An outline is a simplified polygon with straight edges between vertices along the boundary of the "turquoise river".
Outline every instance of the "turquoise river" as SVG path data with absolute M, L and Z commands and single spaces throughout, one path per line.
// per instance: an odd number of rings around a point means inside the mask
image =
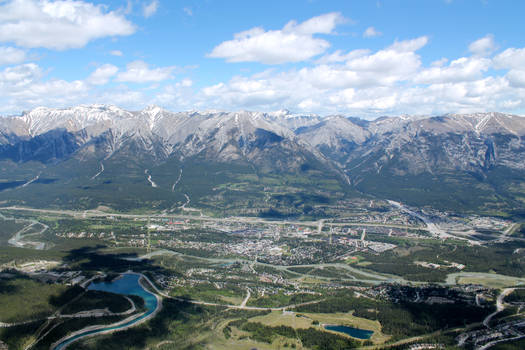
M 127 328 L 149 317 L 156 310 L 158 303 L 156 296 L 142 287 L 143 286 L 139 283 L 140 275 L 132 273 L 125 273 L 115 280 L 111 282 L 101 282 L 91 283 L 88 288 L 88 290 L 93 290 L 110 292 L 125 295 L 135 295 L 144 299 L 147 311 L 143 314 L 135 318 L 120 324 L 109 325 L 103 328 L 85 331 L 65 339 L 53 348 L 55 350 L 60 350 L 64 349 L 70 344 L 81 338 L 94 335 L 100 333 Z

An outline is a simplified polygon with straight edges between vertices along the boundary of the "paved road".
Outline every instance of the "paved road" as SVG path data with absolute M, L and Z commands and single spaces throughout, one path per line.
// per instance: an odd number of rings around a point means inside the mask
M 514 288 L 506 288 L 501 292 L 497 298 L 497 300 L 496 304 L 497 310 L 489 315 L 484 319 L 483 324 L 485 327 L 490 328 L 489 324 L 491 319 L 497 314 L 504 310 L 505 308 L 504 302 L 504 298 L 510 294 L 516 289 Z
M 261 266 L 273 268 L 277 270 L 287 272 L 298 276 L 311 277 L 320 280 L 325 280 L 329 281 L 333 279 L 329 277 L 315 275 L 311 275 L 307 273 L 300 273 L 289 269 L 292 268 L 298 268 L 309 267 L 313 269 L 316 268 L 332 267 L 346 270 L 352 273 L 358 274 L 369 278 L 371 279 L 364 279 L 351 276 L 351 278 L 338 278 L 342 280 L 375 284 L 379 284 L 387 281 L 399 283 L 409 283 L 399 276 L 380 274 L 369 271 L 365 271 L 353 267 L 343 263 L 324 263 L 316 264 L 294 265 L 277 265 L 237 258 L 209 258 L 190 255 L 177 252 L 166 249 L 162 249 L 141 256 L 136 258 L 124 258 L 127 260 L 133 260 L 138 261 L 159 255 L 174 255 L 201 260 L 214 264 L 238 262 L 242 261 Z
M 105 217 L 138 218 L 145 219 L 155 217 L 164 218 L 162 217 L 196 220 L 201 221 L 222 222 L 237 223 L 239 222 L 255 224 L 296 225 L 312 227 L 317 229 L 319 226 L 319 221 L 294 221 L 286 220 L 284 221 L 270 220 L 254 217 L 238 217 L 214 218 L 206 216 L 199 216 L 161 213 L 148 215 L 144 214 L 133 214 L 111 213 L 94 210 L 83 211 L 63 210 L 41 209 L 12 206 L 7 207 L 0 207 L 0 210 L 7 210 L 24 211 L 37 212 L 78 217 L 85 215 L 88 217 Z M 332 222 L 330 223 L 324 222 L 324 226 L 366 226 L 389 227 L 403 228 L 425 230 L 429 229 L 421 226 L 408 226 L 395 224 L 375 223 L 364 223 L 358 222 L 342 223 Z
M 241 307 L 245 307 L 247 303 L 247 302 L 251 296 L 251 292 L 249 288 L 247 288 L 247 294 L 245 298 L 240 305 Z
M 261 310 L 282 311 L 288 309 L 292 309 L 301 306 L 309 305 L 318 303 L 326 299 L 321 299 L 303 303 L 294 304 L 278 307 L 263 307 L 236 305 L 200 301 L 189 299 L 171 296 L 165 293 L 158 289 L 154 283 L 146 276 L 141 274 L 141 275 L 152 287 L 155 293 L 165 298 L 176 300 L 181 302 L 185 302 L 197 305 L 211 306 L 215 306 L 224 307 L 232 309 L 253 310 Z
M 48 226 L 37 221 L 32 219 L 17 219 L 4 216 L 0 212 L 0 217 L 4 220 L 15 220 L 27 222 L 28 224 L 20 230 L 15 233 L 8 241 L 8 244 L 17 247 L 23 247 L 29 246 L 38 250 L 42 250 L 46 247 L 44 242 L 36 242 L 27 240 L 28 237 L 33 236 L 40 235 L 44 233 L 48 228 Z M 29 230 L 36 225 L 40 225 L 44 228 L 38 232 L 28 234 L 24 234 Z

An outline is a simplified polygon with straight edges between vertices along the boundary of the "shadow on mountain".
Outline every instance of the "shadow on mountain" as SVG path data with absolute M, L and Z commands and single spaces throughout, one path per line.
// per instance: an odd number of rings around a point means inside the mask
M 44 163 L 51 163 L 68 157 L 74 153 L 80 146 L 77 140 L 77 135 L 68 131 L 64 128 L 58 128 L 47 132 L 29 139 L 17 137 L 13 137 L 12 143 L 8 144 L 0 145 L 0 159 L 9 159 L 16 162 L 38 161 Z

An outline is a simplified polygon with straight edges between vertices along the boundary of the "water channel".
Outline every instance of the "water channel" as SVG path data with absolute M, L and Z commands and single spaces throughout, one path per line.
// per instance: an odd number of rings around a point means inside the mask
M 141 297 L 145 303 L 146 312 L 142 314 L 133 316 L 119 323 L 97 329 L 87 330 L 74 335 L 65 339 L 54 347 L 53 350 L 62 350 L 72 343 L 83 337 L 92 336 L 96 334 L 127 328 L 149 317 L 157 309 L 158 303 L 156 296 L 145 289 L 143 287 L 139 282 L 141 276 L 139 274 L 129 273 L 125 273 L 115 280 L 108 282 L 94 282 L 89 285 L 87 289 L 90 290 L 102 291 L 125 295 L 135 295 Z

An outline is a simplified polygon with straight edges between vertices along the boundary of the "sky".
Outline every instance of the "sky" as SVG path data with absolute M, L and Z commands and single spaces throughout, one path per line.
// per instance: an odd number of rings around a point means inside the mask
M 522 25 L 525 1 L 503 0 L 252 0 L 120 0 L 106 1 L 0 0 L 0 115 L 18 114 L 40 106 L 60 108 L 84 104 L 109 104 L 136 111 L 153 104 L 174 111 L 201 110 L 248 110 L 265 112 L 286 109 L 294 113 L 337 114 L 367 118 L 405 114 L 432 115 L 496 111 L 525 115 L 525 30 Z

